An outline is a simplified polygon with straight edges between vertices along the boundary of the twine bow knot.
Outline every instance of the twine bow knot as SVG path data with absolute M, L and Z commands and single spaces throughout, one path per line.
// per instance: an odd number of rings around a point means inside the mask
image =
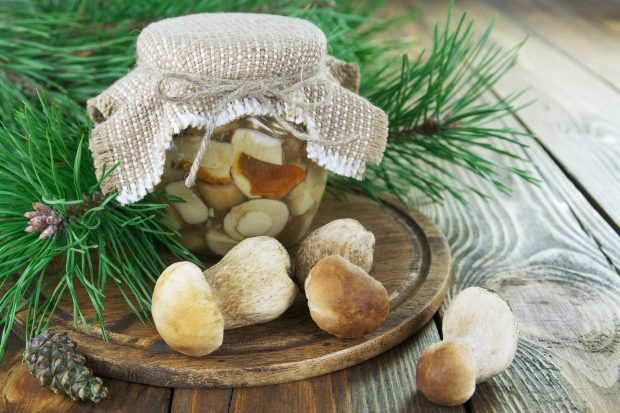
M 202 160 L 206 152 L 209 141 L 213 134 L 217 117 L 233 102 L 245 99 L 255 99 L 265 107 L 271 108 L 270 115 L 288 132 L 296 138 L 304 141 L 320 143 L 327 146 L 343 145 L 355 139 L 342 142 L 334 142 L 322 140 L 311 131 L 302 131 L 292 126 L 280 114 L 274 106 L 272 102 L 282 102 L 305 112 L 331 104 L 332 88 L 336 82 L 325 67 L 305 77 L 303 72 L 275 77 L 258 79 L 230 79 L 181 73 L 163 73 L 157 85 L 157 93 L 161 99 L 175 103 L 186 103 L 201 99 L 211 98 L 216 102 L 215 107 L 211 110 L 202 141 L 185 182 L 188 187 L 193 186 Z M 185 82 L 191 85 L 191 90 L 180 95 L 175 95 L 168 93 L 168 82 L 172 80 Z M 323 86 L 325 95 L 320 101 L 310 102 L 305 98 L 305 91 L 307 86 Z

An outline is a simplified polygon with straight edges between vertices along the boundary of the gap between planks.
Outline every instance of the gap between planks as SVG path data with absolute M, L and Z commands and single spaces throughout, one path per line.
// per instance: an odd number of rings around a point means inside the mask
M 346 413 L 405 412 L 415 411 L 436 412 L 464 412 L 463 406 L 445 408 L 433 405 L 415 391 L 415 363 L 422 350 L 439 339 L 434 323 L 430 323 L 411 338 L 385 353 L 359 365 L 325 375 L 303 380 L 276 385 L 219 390 L 215 389 L 176 389 L 172 406 L 172 413 L 194 413 L 203 412 L 208 405 L 216 413 L 249 413 L 260 412 L 279 413 L 302 412 L 328 413 L 333 412 Z
M 619 14 L 596 7 L 603 3 L 612 4 L 609 0 L 600 1 L 595 5 L 591 3 L 586 6 L 584 1 L 569 1 L 513 0 L 509 1 L 499 0 L 485 0 L 485 2 L 500 10 L 502 15 L 525 27 L 530 34 L 537 37 L 616 91 L 620 93 L 620 73 L 617 62 L 620 61 L 620 30 L 614 30 L 613 24 L 620 26 Z
M 618 367 L 620 355 L 620 284 L 609 256 L 602 251 L 600 240 L 607 242 L 606 248 L 617 245 L 618 237 L 567 178 L 536 141 L 524 153 L 535 163 L 511 162 L 514 166 L 525 167 L 544 180 L 539 189 L 509 177 L 514 193 L 510 199 L 498 193 L 495 200 L 487 203 L 472 199 L 468 209 L 451 199 L 442 208 L 420 198 L 418 208 L 440 225 L 448 239 L 453 253 L 453 287 L 447 301 L 461 289 L 471 285 L 486 285 L 496 289 L 512 302 L 522 329 L 519 351 L 513 365 L 503 374 L 480 386 L 466 408 L 475 411 L 580 411 L 589 409 L 599 412 L 612 411 L 619 402 Z M 427 9 L 434 7 L 430 19 L 445 20 L 445 8 L 432 5 L 422 11 L 423 18 L 428 18 Z M 516 119 L 506 119 L 509 126 L 516 129 L 520 127 Z M 465 176 L 468 183 L 480 182 Z M 417 27 L 412 33 L 420 34 Z
M 620 121 L 617 115 L 620 108 L 620 94 L 536 35 L 530 37 L 522 50 L 517 65 L 495 87 L 500 95 L 506 95 L 515 89 L 531 84 L 531 92 L 537 99 L 537 103 L 520 110 L 520 117 L 530 130 L 537 135 L 538 139 L 586 196 L 616 230 L 620 234 L 620 212 L 616 206 L 620 201 Z M 497 6 L 469 0 L 458 5 L 472 11 L 474 16 L 487 21 L 499 13 L 492 40 L 506 47 L 514 45 L 526 35 L 528 26 L 521 20 L 504 15 Z M 551 2 L 560 15 L 573 9 L 563 6 L 557 2 Z M 601 57 L 613 63 L 614 50 Z M 536 10 L 528 10 L 528 16 L 538 15 Z M 587 33 L 580 33 L 576 36 L 588 37 Z

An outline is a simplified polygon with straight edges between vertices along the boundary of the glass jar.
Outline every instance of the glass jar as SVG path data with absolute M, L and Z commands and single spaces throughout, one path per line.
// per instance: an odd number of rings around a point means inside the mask
M 307 232 L 317 211 L 326 186 L 327 172 L 307 158 L 305 142 L 300 141 L 270 118 L 246 117 L 215 130 L 209 142 L 197 175 L 196 184 L 193 188 L 187 188 L 184 182 L 203 138 L 202 130 L 190 128 L 174 138 L 174 145 L 167 153 L 162 181 L 156 189 L 167 194 L 168 208 L 168 218 L 172 226 L 181 233 L 179 241 L 192 251 L 224 255 L 235 245 L 245 238 L 264 235 L 274 237 L 288 247 L 298 242 Z

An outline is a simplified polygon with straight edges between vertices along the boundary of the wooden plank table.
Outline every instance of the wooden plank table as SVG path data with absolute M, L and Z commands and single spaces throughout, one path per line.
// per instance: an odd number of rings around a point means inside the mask
M 280 385 L 247 388 L 195 390 L 160 388 L 106 379 L 111 396 L 98 405 L 76 403 L 39 387 L 19 362 L 23 343 L 13 337 L 0 371 L 0 412 L 75 412 L 98 411 L 140 412 L 321 412 L 504 411 L 559 412 L 563 411 L 616 412 L 620 403 L 620 211 L 617 207 L 620 202 L 620 4 L 613 0 L 568 1 L 552 0 L 459 0 L 456 11 L 468 10 L 481 24 L 498 15 L 492 40 L 508 48 L 528 34 L 529 38 L 516 67 L 495 89 L 489 100 L 531 85 L 530 96 L 538 101 L 505 122 L 512 127 L 533 132 L 537 138 L 521 153 L 529 162 L 513 161 L 514 166 L 528 169 L 543 182 L 537 187 L 511 178 L 512 197 L 494 193 L 495 199 L 487 203 L 471 196 L 467 208 L 452 199 L 440 206 L 420 196 L 416 206 L 439 225 L 449 241 L 453 257 L 453 283 L 446 302 L 464 287 L 475 285 L 490 286 L 509 299 L 521 325 L 520 344 L 515 361 L 505 373 L 480 386 L 468 404 L 452 408 L 437 408 L 415 390 L 415 365 L 420 352 L 431 343 L 439 340 L 441 313 L 420 332 L 392 350 L 363 364 L 323 376 Z M 389 12 L 417 7 L 421 8 L 421 20 L 406 29 L 418 46 L 425 43 L 433 21 L 445 19 L 446 1 L 409 1 L 391 3 Z M 458 172 L 467 183 L 475 182 L 470 176 Z

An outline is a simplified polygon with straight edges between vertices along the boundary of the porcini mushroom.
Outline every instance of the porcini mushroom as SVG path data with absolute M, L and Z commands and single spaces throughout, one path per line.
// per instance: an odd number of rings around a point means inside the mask
M 210 251 L 218 255 L 223 256 L 231 250 L 239 241 L 231 238 L 220 228 L 216 227 L 212 227 L 207 230 L 206 239 L 207 245 Z
M 178 262 L 168 267 L 159 277 L 154 289 L 151 309 L 154 323 L 160 335 L 169 346 L 180 353 L 196 357 L 207 355 L 220 347 L 223 341 L 224 319 L 212 290 L 199 267 L 189 262 Z
M 255 199 L 243 203 L 232 208 L 225 217 L 223 223 L 223 228 L 227 235 L 236 240 L 242 240 L 248 237 L 260 236 L 262 235 L 274 237 L 280 233 L 288 221 L 289 213 L 287 206 L 283 202 L 269 199 Z
M 233 134 L 231 141 L 235 154 L 243 153 L 253 158 L 266 163 L 277 165 L 282 165 L 283 161 L 282 140 L 278 138 L 274 138 L 259 131 L 251 129 L 239 128 Z
M 321 259 L 310 271 L 305 283 L 305 290 L 311 317 L 321 329 L 339 338 L 353 338 L 360 337 L 377 329 L 383 324 L 389 312 L 389 299 L 387 291 L 381 283 L 369 275 L 364 270 L 338 255 L 333 255 Z
M 197 234 L 195 230 L 189 229 L 184 230 L 180 231 L 180 237 L 176 237 L 181 244 L 191 251 L 200 252 L 204 251 L 207 246 L 207 242 L 204 236 Z
M 250 198 L 256 198 L 261 197 L 277 199 L 283 198 L 299 183 L 305 178 L 305 170 L 301 166 L 289 164 L 283 164 L 284 158 L 283 144 L 285 140 L 271 136 L 254 129 L 239 128 L 234 133 L 231 140 L 235 158 L 232 170 L 232 176 L 235 184 L 243 194 Z M 290 138 L 285 141 L 294 139 Z
M 422 354 L 416 367 L 416 381 L 418 389 L 431 401 L 437 404 L 449 406 L 461 404 L 468 400 L 474 393 L 476 384 L 492 378 L 505 370 L 511 363 L 516 353 L 518 338 L 518 328 L 516 319 L 509 306 L 497 293 L 480 287 L 470 287 L 459 293 L 449 306 L 444 315 L 442 327 L 443 341 L 431 345 Z
M 207 149 L 200 163 L 197 178 L 201 181 L 212 184 L 227 184 L 231 182 L 230 170 L 232 166 L 234 158 L 233 146 L 229 143 L 214 140 L 210 140 L 207 145 Z M 201 132 L 187 134 L 175 140 L 176 145 L 171 152 L 172 165 L 176 168 L 188 173 L 199 150 L 203 137 Z
M 197 185 L 198 191 L 209 207 L 222 211 L 226 210 L 243 202 L 246 198 L 238 189 L 235 185 L 231 184 L 225 185 L 217 185 L 198 182 Z
M 264 197 L 267 198 L 279 199 L 285 196 L 298 184 L 304 180 L 305 174 L 305 170 L 297 165 L 276 165 L 258 160 L 244 153 L 239 153 L 236 157 L 232 170 L 232 176 L 235 184 L 243 194 L 250 198 Z
M 167 185 L 165 190 L 170 196 L 171 194 L 172 205 L 179 213 L 184 221 L 189 224 L 199 224 L 207 221 L 209 215 L 207 206 L 203 202 L 193 191 L 186 186 L 184 181 L 177 181 Z M 176 198 L 180 198 L 183 202 L 174 202 Z
M 286 199 L 287 204 L 289 208 L 291 215 L 296 216 L 302 215 L 310 209 L 311 209 L 315 202 L 305 182 L 301 182 L 290 192 Z
M 279 242 L 272 238 L 263 236 L 246 239 L 235 246 L 216 264 L 203 272 L 206 278 L 216 296 L 225 321 L 225 328 L 230 329 L 252 324 L 267 322 L 278 317 L 289 308 L 297 296 L 298 290 L 290 275 L 290 259 L 286 250 Z
M 368 272 L 372 269 L 375 240 L 373 233 L 365 229 L 356 219 L 337 219 L 315 230 L 299 244 L 296 253 L 295 275 L 300 284 L 303 284 L 311 269 L 315 265 L 323 258 L 330 255 L 339 255 Z

